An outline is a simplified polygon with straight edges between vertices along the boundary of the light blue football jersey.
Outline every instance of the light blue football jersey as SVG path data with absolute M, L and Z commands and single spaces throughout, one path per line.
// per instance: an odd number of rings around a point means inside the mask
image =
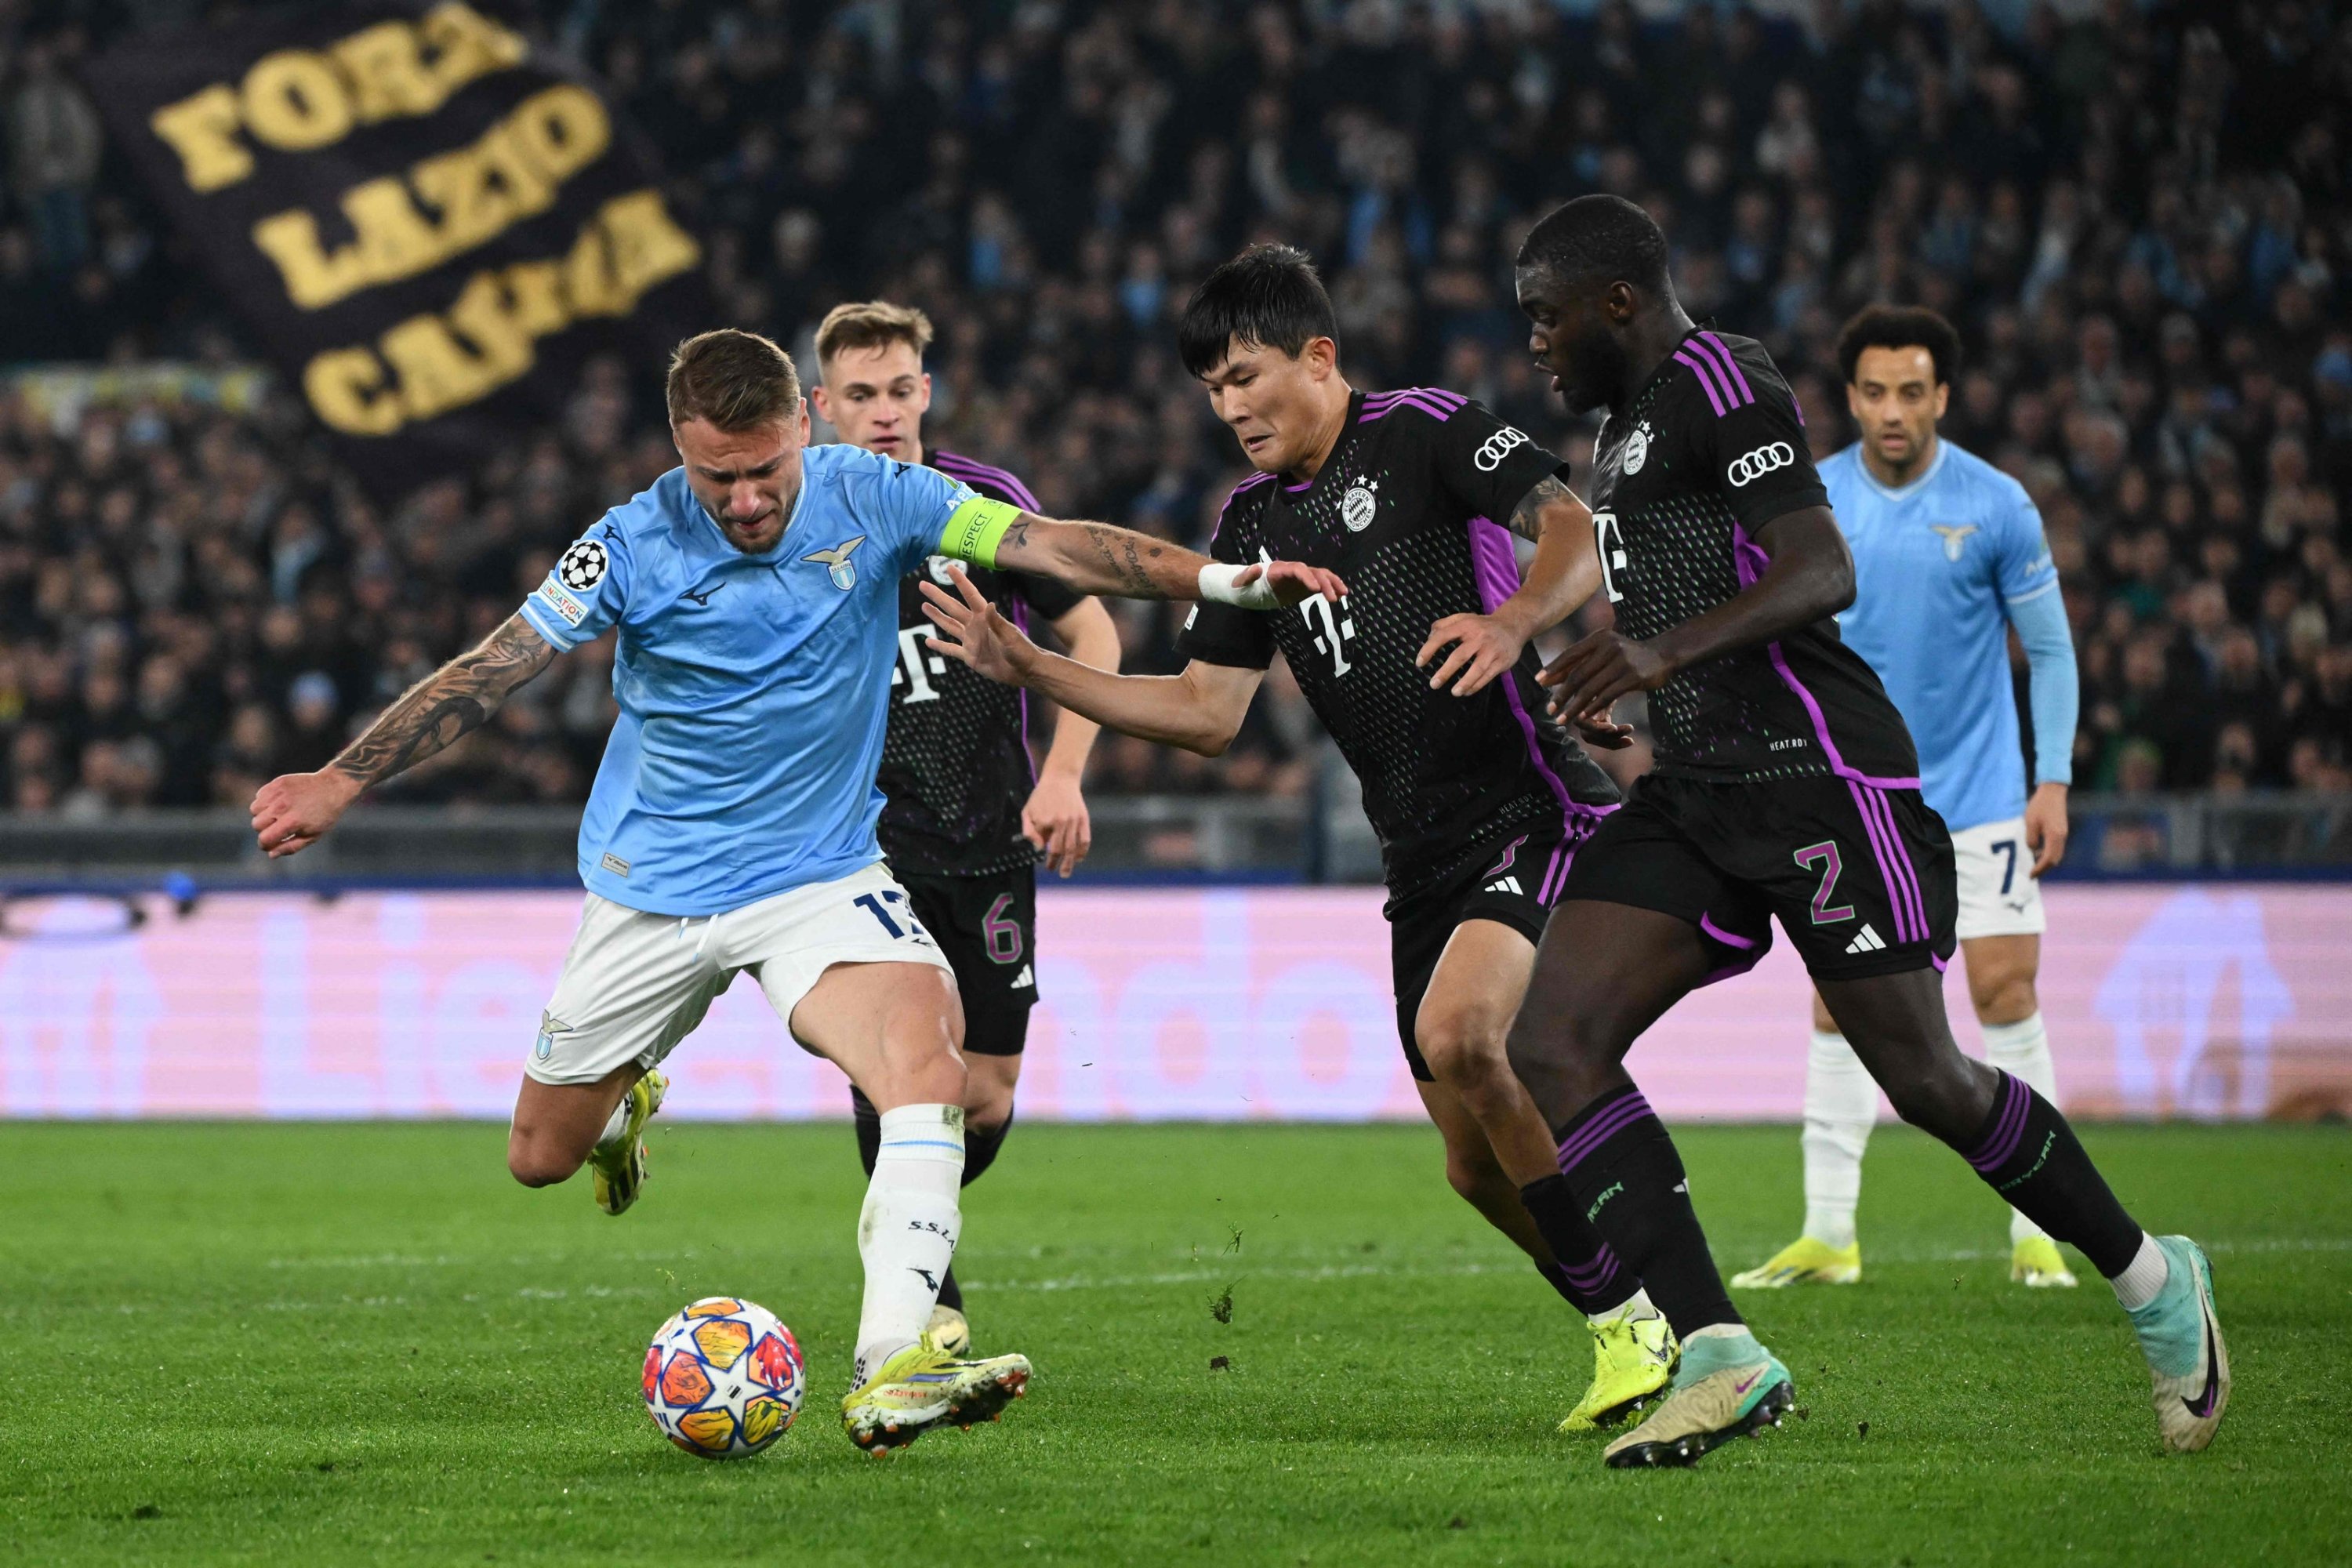
M 1856 601 L 1837 617 L 1843 640 L 1874 668 L 1912 732 L 1919 753 L 1923 795 L 1953 831 L 2021 816 L 2026 803 L 2026 781 L 2008 651 L 2006 607 L 2058 591 L 2058 579 L 2036 508 L 2017 480 L 1947 440 L 1940 440 L 1927 472 L 1901 489 L 1889 489 L 1869 474 L 1857 444 L 1822 463 L 1820 474 L 1856 563 Z
M 900 463 L 848 445 L 805 448 L 803 489 L 778 546 L 757 555 L 736 550 L 692 495 L 681 467 L 608 514 L 570 546 L 520 612 L 560 651 L 618 627 L 613 688 L 620 709 L 581 822 L 577 864 L 588 889 L 628 908 L 670 916 L 722 913 L 793 888 L 841 878 L 880 858 L 875 826 L 884 798 L 875 783 L 898 651 L 898 580 L 939 549 L 946 521 L 975 492 L 933 469 Z

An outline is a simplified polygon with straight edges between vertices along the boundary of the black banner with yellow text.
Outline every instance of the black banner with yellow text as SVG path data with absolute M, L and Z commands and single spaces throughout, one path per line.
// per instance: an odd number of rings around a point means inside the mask
M 365 0 L 248 16 L 232 26 L 140 34 L 90 64 L 85 74 L 114 139 L 204 258 L 211 275 L 372 489 L 389 496 L 470 465 L 512 434 L 559 414 L 586 357 L 610 351 L 655 359 L 708 322 L 698 246 L 665 205 L 656 161 L 589 80 L 551 60 L 490 16 L 452 0 Z

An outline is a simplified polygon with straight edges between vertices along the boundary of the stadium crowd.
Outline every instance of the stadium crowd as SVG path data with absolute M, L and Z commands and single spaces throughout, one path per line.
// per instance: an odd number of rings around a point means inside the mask
M 666 157 L 676 205 L 701 232 L 723 316 L 805 350 L 814 320 L 838 300 L 884 294 L 922 305 L 940 326 L 929 439 L 1022 473 L 1052 513 L 1106 517 L 1201 543 L 1241 465 L 1172 354 L 1171 323 L 1194 278 L 1249 238 L 1288 238 L 1323 261 L 1358 385 L 1437 383 L 1475 395 L 1583 465 L 1592 444 L 1532 373 L 1509 286 L 1519 236 L 1556 199 L 1599 188 L 1637 198 L 1666 226 L 1691 313 L 1764 339 L 1796 384 L 1820 456 L 1850 438 L 1832 342 L 1849 311 L 1877 299 L 1930 303 L 1961 326 L 1967 348 L 1945 433 L 2019 476 L 2042 509 L 2082 653 L 2081 788 L 2352 790 L 2352 24 L 2322 4 L 2108 5 L 2091 20 L 2038 11 L 2011 37 L 1970 6 L 1822 5 L 1811 28 L 1700 6 L 1668 23 L 1521 5 L 943 3 L 541 4 L 486 5 L 598 72 Z M 241 804 L 274 771 L 315 765 L 396 691 L 504 617 L 586 520 L 671 465 L 654 367 L 599 363 L 562 421 L 487 467 L 379 505 L 341 477 L 299 409 L 152 397 L 64 416 L 21 384 L 0 402 L 0 773 L 14 808 L 94 815 L 148 804 Z M 258 358 L 110 154 L 73 66 L 128 22 L 118 8 L 0 3 L 0 358 L 226 365 Z M 396 786 L 410 800 L 570 801 L 583 798 L 610 712 L 606 651 L 562 660 L 478 735 Z M 1213 763 L 1131 742 L 1103 746 L 1097 791 L 1305 789 L 1316 726 L 1278 680 L 1234 753 Z M 1132 668 L 1169 668 L 1171 620 L 1141 605 L 1119 609 Z

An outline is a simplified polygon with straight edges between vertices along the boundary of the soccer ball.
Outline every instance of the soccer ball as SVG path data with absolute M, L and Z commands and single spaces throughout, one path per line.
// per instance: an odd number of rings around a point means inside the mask
M 756 1454 L 773 1443 L 793 1424 L 804 1393 L 803 1356 L 791 1331 L 764 1308 L 737 1298 L 715 1297 L 697 1300 L 670 1318 L 655 1334 L 645 1359 L 641 1384 L 649 1413 L 664 1435 L 681 1448 L 707 1459 L 736 1458 Z

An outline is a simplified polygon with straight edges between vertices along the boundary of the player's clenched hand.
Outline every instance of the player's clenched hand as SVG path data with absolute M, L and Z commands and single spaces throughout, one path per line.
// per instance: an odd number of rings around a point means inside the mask
M 1034 646 L 981 595 L 960 565 L 950 564 L 949 571 L 956 588 L 952 594 L 928 580 L 920 583 L 926 615 L 940 629 L 927 639 L 929 645 L 956 658 L 992 679 L 1009 685 L 1022 684 L 1020 662 L 1024 653 L 1034 653 Z
M 1077 780 L 1063 773 L 1043 773 L 1022 811 L 1022 832 L 1031 844 L 1045 851 L 1046 866 L 1066 879 L 1089 852 L 1091 845 L 1091 820 Z
M 2036 786 L 2029 800 L 2024 816 L 2024 830 L 2027 846 L 2035 857 L 2030 874 L 2037 879 L 2063 861 L 2070 833 L 2067 802 L 2068 785 L 2045 782 Z
M 250 806 L 251 822 L 259 846 L 271 858 L 293 855 L 309 847 L 331 827 L 360 792 L 360 784 L 348 774 L 331 767 L 315 773 L 291 773 L 270 780 L 258 790 Z
M 1674 668 L 1647 643 L 1629 638 L 1610 628 L 1589 634 L 1560 655 L 1538 675 L 1538 683 L 1556 689 L 1549 707 L 1556 716 L 1579 721 L 1608 721 L 1611 707 L 1617 699 L 1633 691 L 1655 689 L 1673 675 Z
M 1247 567 L 1234 580 L 1236 587 L 1247 587 L 1264 578 L 1283 607 L 1291 607 L 1319 595 L 1334 604 L 1348 593 L 1345 584 L 1334 572 L 1296 562 L 1276 561 L 1270 563 Z
M 1424 668 L 1450 643 L 1451 650 L 1430 678 L 1433 689 L 1451 689 L 1457 698 L 1473 696 L 1517 662 L 1526 640 L 1493 616 L 1464 613 L 1444 616 L 1434 623 L 1414 662 Z

